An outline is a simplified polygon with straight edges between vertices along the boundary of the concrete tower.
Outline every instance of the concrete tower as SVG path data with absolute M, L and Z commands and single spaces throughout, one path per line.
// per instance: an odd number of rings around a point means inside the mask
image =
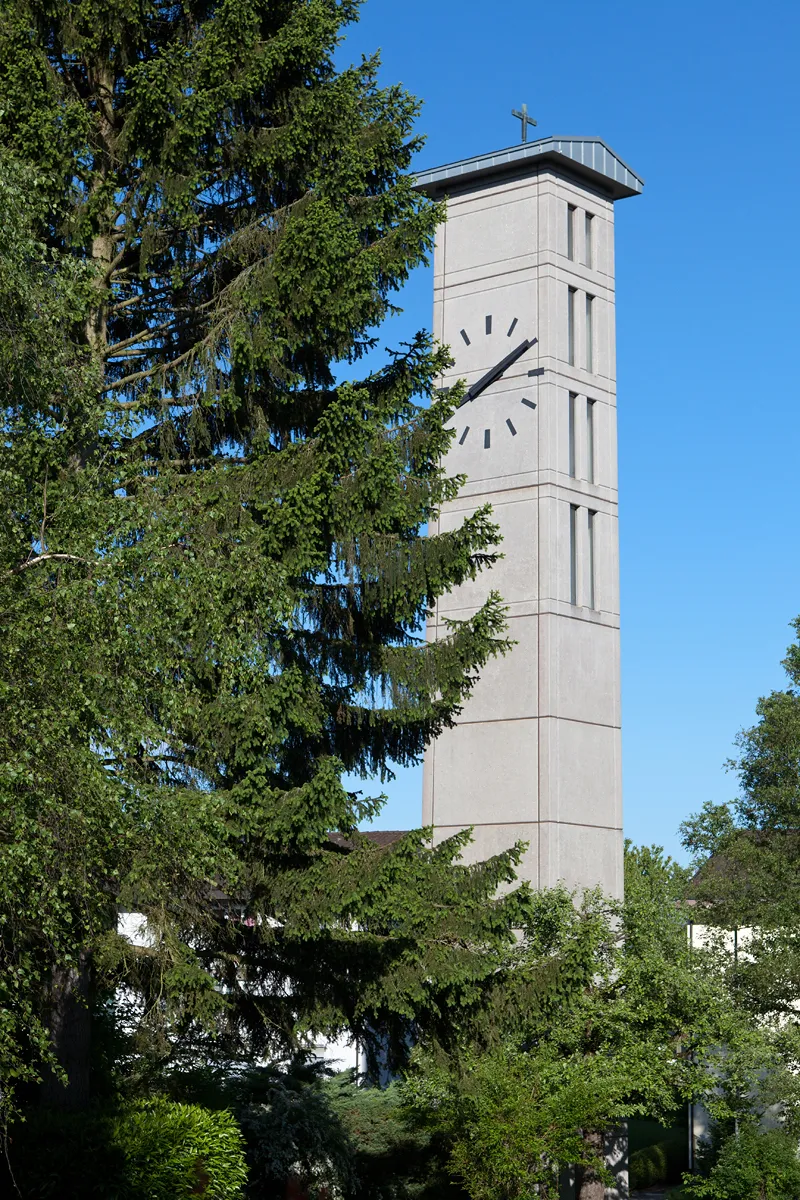
M 448 200 L 448 219 L 439 232 L 435 254 L 433 334 L 451 347 L 457 363 L 442 385 L 466 378 L 470 396 L 457 414 L 447 470 L 469 477 L 457 500 L 442 512 L 438 529 L 454 527 L 466 513 L 489 501 L 503 536 L 503 558 L 494 569 L 440 600 L 427 632 L 430 639 L 445 635 L 445 620 L 469 616 L 493 588 L 507 602 L 513 651 L 489 665 L 457 723 L 431 746 L 425 759 L 423 821 L 435 827 L 437 839 L 473 824 L 472 858 L 481 859 L 522 839 L 530 844 L 521 874 L 535 885 L 601 886 L 614 895 L 622 891 L 622 842 L 614 255 L 614 200 L 641 193 L 643 182 L 600 139 L 552 137 L 425 172 L 416 177 L 419 190 Z

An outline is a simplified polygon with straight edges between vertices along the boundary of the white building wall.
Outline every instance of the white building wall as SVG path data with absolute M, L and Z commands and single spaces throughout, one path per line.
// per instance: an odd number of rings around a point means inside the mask
M 470 386 L 527 337 L 539 339 L 498 381 L 458 411 L 453 423 L 457 433 L 446 462 L 448 471 L 469 476 L 458 499 L 446 507 L 432 533 L 454 527 L 477 506 L 490 502 L 503 536 L 503 558 L 494 569 L 440 600 L 427 631 L 429 639 L 446 635 L 445 620 L 469 616 L 493 588 L 502 594 L 509 609 L 509 635 L 517 643 L 509 654 L 489 665 L 457 722 L 430 747 L 425 760 L 423 818 L 439 840 L 471 824 L 476 828 L 469 858 L 477 861 L 522 839 L 528 843 L 521 874 L 535 885 L 601 886 L 615 896 L 622 892 L 622 852 L 613 229 L 613 204 L 588 185 L 549 166 L 533 164 L 517 177 L 498 183 L 475 182 L 449 198 L 447 223 L 440 230 L 434 262 L 434 334 L 451 346 L 457 364 L 441 381 L 444 387 L 463 377 Z M 570 506 L 576 506 L 576 604 L 571 597 Z M 575 288 L 574 363 L 569 363 L 568 288 Z M 586 294 L 592 295 L 592 370 L 587 370 Z M 570 474 L 569 392 L 574 393 L 574 476 Z M 592 215 L 592 266 L 585 264 L 585 213 Z M 567 205 L 574 205 L 573 259 L 567 258 Z M 593 463 L 590 469 L 587 399 L 593 400 Z M 594 516 L 594 576 L 591 580 L 588 513 Z

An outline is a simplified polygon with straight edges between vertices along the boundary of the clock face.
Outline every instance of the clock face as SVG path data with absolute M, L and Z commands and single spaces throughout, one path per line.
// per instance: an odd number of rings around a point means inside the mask
M 534 377 L 536 339 L 517 315 L 488 313 L 481 319 L 465 320 L 451 340 L 451 350 L 457 362 L 448 380 L 462 378 L 468 383 L 465 400 L 450 423 L 457 433 L 449 453 L 454 469 L 465 470 L 473 478 L 494 472 L 499 466 L 497 459 L 502 457 L 504 470 L 530 470 L 535 453 L 537 394 Z

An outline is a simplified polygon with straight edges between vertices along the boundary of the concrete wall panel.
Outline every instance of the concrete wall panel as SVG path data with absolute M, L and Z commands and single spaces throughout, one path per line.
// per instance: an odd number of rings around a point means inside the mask
M 599 829 L 589 826 L 572 826 L 564 824 L 542 823 L 540 827 L 539 887 L 551 887 L 563 882 L 568 888 L 578 890 L 598 886 L 607 894 L 621 896 L 623 889 L 623 843 L 621 829 Z
M 593 827 L 616 828 L 621 827 L 620 780 L 620 729 L 580 722 L 541 718 L 540 723 L 539 771 L 540 787 L 540 819 L 571 824 L 585 824 Z
M 493 519 L 499 527 L 503 540 L 498 549 L 506 555 L 491 568 L 480 572 L 476 580 L 467 582 L 439 600 L 439 613 L 456 615 L 466 607 L 478 605 L 484 602 L 490 590 L 496 590 L 509 602 L 526 600 L 536 596 L 538 591 L 537 566 L 537 504 L 534 498 L 496 503 L 493 513 Z M 441 513 L 440 526 L 443 532 L 457 528 L 462 523 L 464 510 L 451 510 Z
M 516 643 L 505 655 L 494 658 L 484 667 L 474 691 L 458 720 L 460 724 L 534 717 L 538 716 L 538 630 L 539 618 L 535 616 L 520 616 L 509 619 L 507 636 Z
M 530 822 L 536 819 L 538 802 L 538 724 L 536 720 L 512 720 L 460 725 L 443 733 L 436 743 L 433 770 L 434 803 L 432 816 L 434 824 L 449 826 L 493 822 Z
M 541 715 L 613 726 L 620 726 L 619 661 L 619 632 L 615 628 L 584 620 L 546 614 L 539 617 L 540 685 Z

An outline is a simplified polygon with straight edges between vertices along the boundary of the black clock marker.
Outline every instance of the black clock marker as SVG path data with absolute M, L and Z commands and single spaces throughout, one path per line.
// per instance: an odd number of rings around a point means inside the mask
M 464 341 L 466 345 L 471 345 L 470 339 L 467 334 L 464 328 L 460 329 L 460 334 Z
M 536 403 L 526 398 L 522 398 L 521 401 L 522 404 L 532 409 L 536 409 Z
M 512 436 L 516 436 L 517 432 L 511 420 L 506 418 L 506 423 L 510 431 Z
M 512 322 L 507 332 L 507 336 L 510 337 L 512 334 L 518 322 L 518 318 L 515 317 Z
M 490 448 L 490 430 L 486 429 L 484 433 L 484 449 Z
M 490 335 L 492 331 L 492 318 L 491 314 L 485 316 L 485 331 L 486 335 Z
M 459 445 L 463 445 L 469 432 L 470 427 L 466 426 L 459 440 Z

